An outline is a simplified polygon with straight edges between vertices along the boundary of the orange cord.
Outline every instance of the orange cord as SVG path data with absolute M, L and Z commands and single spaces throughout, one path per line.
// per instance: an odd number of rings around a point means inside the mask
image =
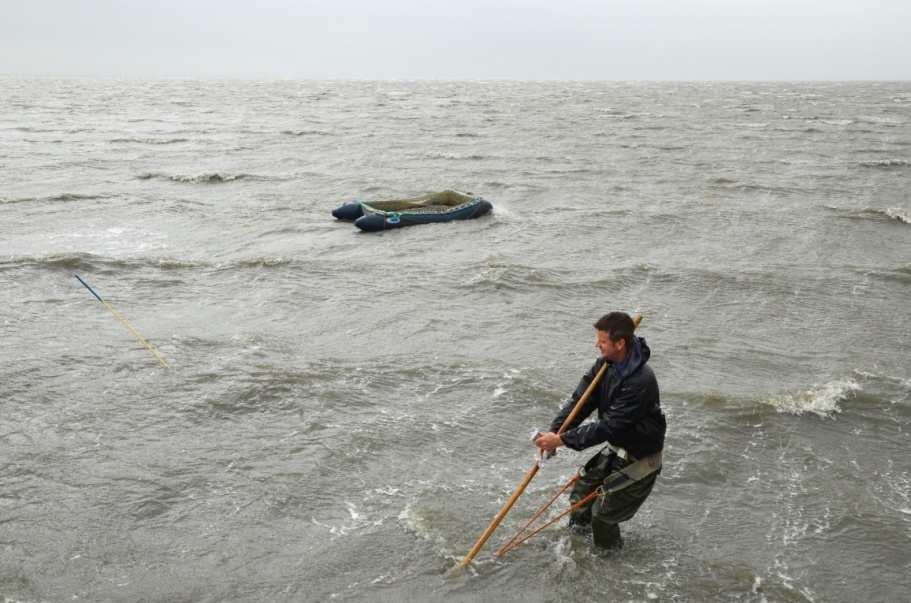
M 520 539 L 513 542 L 508 546 L 505 546 L 496 554 L 501 555 L 512 550 L 522 544 L 533 536 L 545 529 L 568 514 L 580 508 L 599 495 L 600 487 L 591 492 L 585 497 L 557 516 Z
M 516 540 L 552 505 L 554 501 L 580 478 L 578 472 L 569 480 L 543 505 L 537 511 L 512 537 L 509 541 L 508 541 L 495 552 L 493 556 L 500 556 L 512 548 Z

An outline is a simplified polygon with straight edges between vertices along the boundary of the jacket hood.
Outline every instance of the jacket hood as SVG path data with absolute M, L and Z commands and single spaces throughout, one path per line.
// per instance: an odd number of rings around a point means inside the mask
M 616 376 L 623 379 L 636 372 L 647 362 L 650 357 L 650 349 L 643 337 L 634 336 L 626 358 L 622 361 L 613 364 L 612 368 Z

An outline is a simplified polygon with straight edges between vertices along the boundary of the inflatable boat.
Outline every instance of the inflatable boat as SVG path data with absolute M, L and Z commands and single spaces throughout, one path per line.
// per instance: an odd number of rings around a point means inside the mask
M 492 210 L 492 204 L 480 196 L 449 190 L 413 198 L 372 202 L 355 201 L 346 203 L 332 211 L 332 215 L 339 220 L 354 221 L 355 226 L 366 232 L 373 232 L 413 225 L 471 219 L 485 215 Z

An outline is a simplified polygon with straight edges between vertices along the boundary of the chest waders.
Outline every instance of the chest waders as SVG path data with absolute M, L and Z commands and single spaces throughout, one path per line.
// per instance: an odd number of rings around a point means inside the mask
M 568 514 L 573 514 L 569 524 L 585 530 L 591 524 L 595 545 L 607 548 L 623 546 L 617 523 L 631 518 L 648 496 L 661 469 L 662 457 L 661 451 L 637 460 L 632 460 L 622 448 L 612 449 L 609 445 L 593 457 L 550 498 L 514 536 L 494 554 L 499 557 L 512 550 Z M 575 486 L 570 497 L 572 506 L 531 531 L 531 525 L 571 486 Z
M 605 548 L 618 548 L 623 545 L 618 524 L 632 518 L 650 493 L 661 470 L 661 452 L 636 460 L 629 457 L 623 449 L 613 449 L 608 446 L 600 451 L 586 463 L 581 470 L 570 495 L 570 501 L 576 509 L 571 512 L 570 526 L 583 529 L 590 524 L 594 545 Z

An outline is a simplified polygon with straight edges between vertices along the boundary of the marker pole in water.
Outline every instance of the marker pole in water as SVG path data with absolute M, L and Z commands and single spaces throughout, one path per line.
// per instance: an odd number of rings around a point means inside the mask
M 132 326 L 110 303 L 106 301 L 89 285 L 77 274 L 74 274 L 75 278 L 96 298 L 113 314 L 115 318 L 119 321 L 152 353 L 164 368 L 169 368 L 169 366 L 157 349 Z

